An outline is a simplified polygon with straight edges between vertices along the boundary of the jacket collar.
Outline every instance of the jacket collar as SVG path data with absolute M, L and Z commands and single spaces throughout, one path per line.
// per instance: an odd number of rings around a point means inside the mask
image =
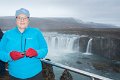
M 29 30 L 30 26 L 29 26 L 25 29 L 23 33 L 20 32 L 18 28 L 18 26 L 15 27 L 15 28 L 18 33 L 23 34 L 27 32 Z

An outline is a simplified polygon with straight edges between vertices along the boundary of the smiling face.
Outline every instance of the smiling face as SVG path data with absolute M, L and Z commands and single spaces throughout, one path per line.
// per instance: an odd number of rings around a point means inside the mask
M 16 23 L 19 29 L 23 29 L 27 28 L 27 27 L 29 23 L 29 19 L 26 15 L 22 14 L 21 14 L 17 16 L 16 19 Z

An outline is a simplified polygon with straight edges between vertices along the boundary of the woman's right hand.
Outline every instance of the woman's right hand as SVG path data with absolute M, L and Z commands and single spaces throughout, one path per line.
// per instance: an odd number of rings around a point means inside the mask
M 17 60 L 24 57 L 24 55 L 17 51 L 14 51 L 10 52 L 10 55 L 13 60 Z

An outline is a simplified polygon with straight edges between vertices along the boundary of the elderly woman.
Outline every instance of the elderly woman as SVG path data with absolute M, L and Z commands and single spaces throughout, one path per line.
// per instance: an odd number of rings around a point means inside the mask
M 0 59 L 5 62 L 8 62 L 8 69 L 10 76 L 10 80 L 42 80 L 41 77 L 42 65 L 40 59 L 45 57 L 48 51 L 47 45 L 45 40 L 41 32 L 39 29 L 33 28 L 29 26 L 30 19 L 29 18 L 30 16 L 29 11 L 23 8 L 22 8 L 16 11 L 16 23 L 18 25 L 14 28 L 10 30 L 6 31 L 2 39 L 1 38 L 0 49 Z

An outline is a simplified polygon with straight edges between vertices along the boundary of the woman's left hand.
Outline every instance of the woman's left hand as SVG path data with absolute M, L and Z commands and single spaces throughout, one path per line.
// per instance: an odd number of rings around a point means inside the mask
M 34 48 L 29 48 L 26 52 L 26 56 L 29 57 L 34 57 L 38 55 L 36 50 L 32 49 Z

